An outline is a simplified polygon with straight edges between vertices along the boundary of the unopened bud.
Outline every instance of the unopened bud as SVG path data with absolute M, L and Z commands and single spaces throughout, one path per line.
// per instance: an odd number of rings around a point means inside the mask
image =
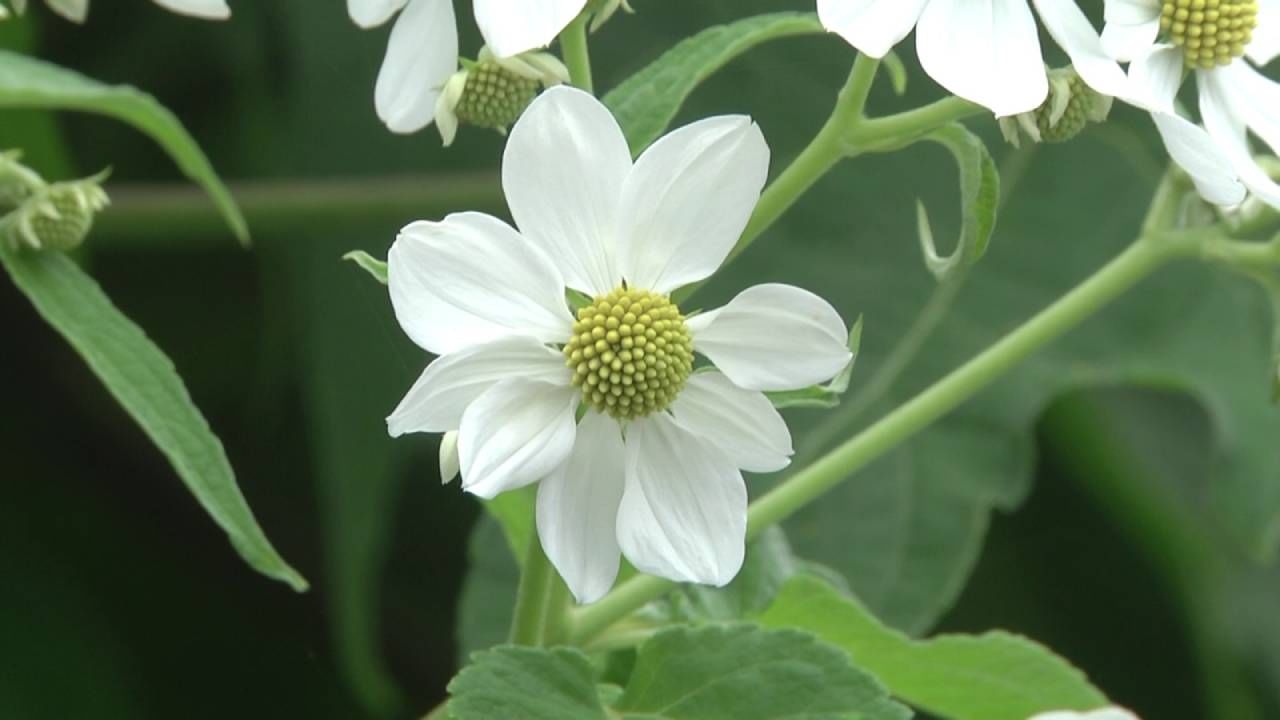
M 1016 147 L 1020 144 L 1021 135 L 1025 135 L 1034 142 L 1061 143 L 1074 139 L 1092 122 L 1106 121 L 1114 99 L 1095 91 L 1086 84 L 1071 67 L 1049 71 L 1049 96 L 1039 108 L 1027 113 L 1000 119 L 1000 127 L 1006 139 Z
M 568 71 L 558 59 L 548 53 L 538 52 L 525 53 L 508 58 L 497 58 L 486 48 L 482 49 L 478 59 L 454 75 L 446 84 L 437 103 L 435 119 L 445 145 L 452 144 L 459 124 L 467 124 L 504 132 L 515 122 L 536 96 L 540 88 L 568 82 Z
M 91 229 L 95 215 L 110 202 L 101 185 L 107 173 L 103 172 L 93 177 L 80 180 L 50 184 L 30 195 L 4 219 L 5 238 L 14 249 L 23 245 L 35 250 L 50 249 L 64 251 L 71 250 L 82 244 Z

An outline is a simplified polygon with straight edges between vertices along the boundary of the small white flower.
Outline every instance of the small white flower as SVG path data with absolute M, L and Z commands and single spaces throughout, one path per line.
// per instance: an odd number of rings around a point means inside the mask
M 1027 720 L 1139 720 L 1139 718 L 1130 711 L 1117 707 L 1109 707 L 1088 712 L 1066 711 L 1056 711 L 1038 714 Z
M 1201 117 L 1205 127 L 1228 166 L 1248 190 L 1273 207 L 1280 207 L 1280 188 L 1255 161 L 1249 139 L 1250 130 L 1274 152 L 1280 152 L 1280 85 L 1261 74 L 1245 58 L 1264 65 L 1280 54 L 1280 0 L 1216 0 L 1212 18 L 1201 8 L 1190 8 L 1184 0 L 1107 0 L 1104 42 L 1115 58 L 1130 62 L 1129 73 L 1137 91 L 1158 109 L 1174 114 L 1175 97 L 1190 69 L 1196 74 Z M 1185 129 L 1180 121 L 1167 121 Z
M 758 127 L 744 116 L 714 117 L 683 127 L 658 140 L 633 163 L 622 131 L 607 109 L 591 95 L 564 86 L 550 89 L 533 102 L 511 131 L 502 166 L 503 187 L 519 232 L 498 219 L 478 213 L 453 214 L 441 222 L 416 222 L 401 231 L 388 257 L 390 296 L 400 325 L 419 346 L 438 355 L 387 420 L 390 434 L 455 431 L 464 489 L 485 498 L 538 481 L 537 528 L 546 552 L 580 602 L 592 602 L 608 591 L 617 574 L 620 551 L 640 570 L 679 581 L 724 585 L 740 570 L 744 552 L 747 494 L 741 471 L 772 472 L 787 466 L 793 449 L 787 426 L 762 391 L 807 387 L 836 375 L 850 361 L 845 323 L 829 304 L 807 291 L 777 283 L 749 288 L 721 309 L 687 317 L 669 298 L 673 290 L 709 277 L 722 263 L 745 228 L 766 178 L 770 152 Z M 574 317 L 566 302 L 566 287 L 592 298 Z M 692 373 L 694 351 L 715 365 Z
M 823 25 L 869 56 L 881 58 L 915 28 L 917 52 L 923 69 L 949 92 L 984 106 L 1002 117 L 1032 111 L 1044 104 L 1049 88 L 1036 22 L 1027 0 L 818 0 L 818 13 Z M 1096 44 L 1096 35 L 1074 3 L 1067 0 L 1032 0 L 1043 22 L 1070 57 L 1080 74 L 1096 91 L 1115 96 L 1124 80 L 1117 66 L 1113 74 L 1106 65 L 1116 65 Z M 1080 35 L 1080 20 L 1090 32 Z
M 458 66 L 458 36 L 453 0 L 348 0 L 349 16 L 361 28 L 372 28 L 383 24 L 399 12 L 375 86 L 375 105 L 379 118 L 395 133 L 413 133 L 432 123 L 439 97 Z M 487 47 L 499 58 L 508 58 L 548 45 L 583 9 L 588 0 L 542 0 L 538 2 L 512 2 L 508 0 L 474 0 L 474 13 Z
M 152 0 L 159 6 L 176 13 L 204 19 L 223 20 L 231 18 L 231 11 L 225 0 Z M 56 13 L 73 22 L 82 23 L 86 20 L 89 10 L 89 0 L 45 0 L 46 5 Z M 14 0 L 13 5 L 16 12 L 21 15 L 25 11 L 26 0 Z M 2 18 L 4 8 L 0 5 L 0 18 Z

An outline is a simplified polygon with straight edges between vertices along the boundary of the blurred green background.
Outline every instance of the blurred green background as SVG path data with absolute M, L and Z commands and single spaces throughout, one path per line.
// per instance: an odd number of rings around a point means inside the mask
M 244 251 L 159 150 L 129 128 L 96 117 L 3 111 L 0 148 L 18 147 L 47 178 L 71 178 L 111 165 L 114 204 L 81 257 L 117 304 L 171 356 L 225 446 L 257 518 L 281 553 L 313 583 L 302 596 L 248 569 L 123 412 L 7 280 L 0 283 L 4 404 L 0 424 L 0 718 L 417 717 L 439 701 L 456 666 L 460 599 L 471 562 L 502 575 L 501 544 L 467 548 L 480 506 L 435 475 L 435 437 L 386 438 L 383 419 L 428 360 L 399 333 L 383 289 L 339 256 L 358 247 L 381 257 L 403 223 L 460 209 L 503 210 L 496 174 L 503 138 L 468 128 L 446 152 L 432 128 L 409 139 L 388 134 L 373 115 L 372 88 L 388 30 L 357 31 L 339 1 L 233 2 L 234 21 L 215 25 L 174 17 L 143 1 L 99 3 L 83 28 L 35 7 L 26 20 L 0 24 L 0 47 L 30 51 L 105 81 L 134 83 L 174 109 L 232 185 L 254 231 L 254 248 Z M 1269 317 L 1261 293 L 1216 271 L 1178 267 L 1158 278 L 916 443 L 864 472 L 834 497 L 786 526 L 798 551 L 838 567 L 879 614 L 913 633 L 1005 627 L 1040 639 L 1083 668 L 1108 695 L 1148 718 L 1280 718 L 1280 577 L 1269 563 L 1280 503 L 1280 413 L 1265 400 Z M 1011 153 L 987 119 L 974 123 L 1002 165 L 1009 206 L 987 261 L 971 276 L 903 373 L 849 410 L 791 415 L 802 457 L 811 456 L 983 347 L 1106 260 L 1133 236 L 1163 162 L 1154 133 L 1139 114 L 1120 109 L 1116 121 L 1067 146 Z M 865 313 L 867 334 L 854 386 L 873 378 L 935 292 L 914 241 L 914 198 L 927 202 L 941 236 L 956 231 L 955 170 L 940 149 L 923 147 L 842 165 L 697 300 L 709 307 L 751 282 L 792 281 L 831 297 L 848 320 Z M 683 110 L 680 121 L 718 112 L 750 112 L 771 141 L 775 173 L 819 127 L 853 56 L 834 36 L 771 43 L 718 74 Z M 638 15 L 615 19 L 592 40 L 598 86 L 607 90 L 692 30 L 764 11 L 812 9 L 807 0 L 635 0 Z M 905 99 L 879 84 L 872 110 L 906 109 L 940 94 L 915 70 Z M 466 2 L 458 3 L 466 53 L 479 47 Z

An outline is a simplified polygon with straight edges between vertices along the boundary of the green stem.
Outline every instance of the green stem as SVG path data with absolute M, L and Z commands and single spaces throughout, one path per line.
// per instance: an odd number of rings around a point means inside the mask
M 751 504 L 748 516 L 747 539 L 751 539 L 817 499 L 873 461 L 881 457 L 962 404 L 1039 349 L 1066 333 L 1171 259 L 1195 253 L 1203 237 L 1145 236 L 1062 298 L 961 367 Z M 641 575 L 622 584 L 598 603 L 578 611 L 570 640 L 579 644 L 673 587 L 672 582 Z
M 925 134 L 944 126 L 988 111 L 980 106 L 957 97 L 948 97 L 925 106 L 893 115 L 866 120 L 848 134 L 845 140 L 850 147 L 857 148 L 859 152 L 887 152 L 901 148 L 916 142 Z
M 843 137 L 849 129 L 862 122 L 866 103 L 879 66 L 879 61 L 864 55 L 859 55 L 828 119 L 808 145 L 762 194 L 746 229 L 729 256 L 730 261 L 742 252 L 783 214 L 811 187 L 847 154 Z
M 560 36 L 561 50 L 564 62 L 570 73 L 570 80 L 573 85 L 588 92 L 593 92 L 593 82 L 587 35 L 588 16 L 585 12 L 567 26 Z
M 535 530 L 529 542 L 519 583 L 509 640 L 512 644 L 538 646 L 545 644 L 548 613 L 552 604 L 554 587 L 559 580 L 541 546 Z

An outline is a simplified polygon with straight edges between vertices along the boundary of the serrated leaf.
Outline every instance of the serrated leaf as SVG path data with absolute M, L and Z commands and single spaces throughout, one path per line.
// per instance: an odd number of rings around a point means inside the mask
M 614 709 L 624 718 L 660 720 L 838 720 L 898 720 L 912 717 L 908 709 L 892 701 L 883 687 L 873 677 L 851 665 L 845 653 L 805 633 L 788 630 L 765 630 L 748 624 L 703 626 L 698 628 L 676 627 L 660 632 L 641 645 L 637 662 L 623 694 Z
M 249 236 L 247 225 L 233 198 L 198 145 L 175 116 L 151 96 L 130 86 L 105 84 L 68 69 L 44 61 L 0 49 L 0 108 L 22 108 L 81 111 L 109 116 L 133 126 L 149 136 L 168 153 L 185 175 L 203 187 L 212 198 L 236 236 L 243 243 L 247 243 Z
M 1024 720 L 1040 712 L 1065 709 L 1086 710 L 1107 705 L 1107 699 L 1076 669 L 1044 647 L 1026 638 L 1001 631 L 976 636 L 946 635 L 919 642 L 882 624 L 863 605 L 816 578 L 800 575 L 787 582 L 770 608 L 757 619 L 765 626 L 801 628 L 848 652 L 854 663 L 876 676 L 898 698 L 948 720 Z
M 448 714 L 454 720 L 494 720 L 498 718 L 519 718 L 523 720 L 609 720 L 598 695 L 589 658 L 582 653 L 570 648 L 540 648 L 504 646 L 474 654 L 471 664 L 449 683 Z
M 55 252 L 15 252 L 0 245 L 0 258 L 15 285 L 29 298 L 41 316 L 73 346 L 100 380 L 167 458 L 186 486 L 215 521 L 226 532 L 237 551 L 256 570 L 304 592 L 307 582 L 276 553 L 257 523 L 239 489 L 223 447 L 195 405 L 169 359 L 146 336 L 141 329 L 116 309 L 95 281 L 66 256 Z
M 376 258 L 366 252 L 357 250 L 345 253 L 342 257 L 345 260 L 353 262 L 359 267 L 364 270 L 377 281 L 384 285 L 388 285 L 388 270 L 387 263 Z
M 831 408 L 838 405 L 842 396 L 848 389 L 861 345 L 863 318 L 860 316 L 849 332 L 848 346 L 852 354 L 850 361 L 841 372 L 828 383 L 792 391 L 765 392 L 766 396 L 777 409 L 795 408 Z
M 976 263 L 985 253 L 995 227 L 999 201 L 999 176 L 994 163 L 983 141 L 960 124 L 953 124 L 926 135 L 922 139 L 942 145 L 951 153 L 959 168 L 962 219 L 960 237 L 956 247 L 949 256 L 940 255 L 935 243 L 928 215 L 923 203 L 917 203 L 918 232 L 927 268 L 940 280 L 946 280 L 959 270 L 964 270 Z
M 784 12 L 753 17 L 706 29 L 680 42 L 651 64 L 630 77 L 607 94 L 603 100 L 619 121 L 633 153 L 637 153 L 662 135 L 686 99 L 703 81 L 737 57 L 764 42 L 784 37 L 825 32 L 813 13 Z

